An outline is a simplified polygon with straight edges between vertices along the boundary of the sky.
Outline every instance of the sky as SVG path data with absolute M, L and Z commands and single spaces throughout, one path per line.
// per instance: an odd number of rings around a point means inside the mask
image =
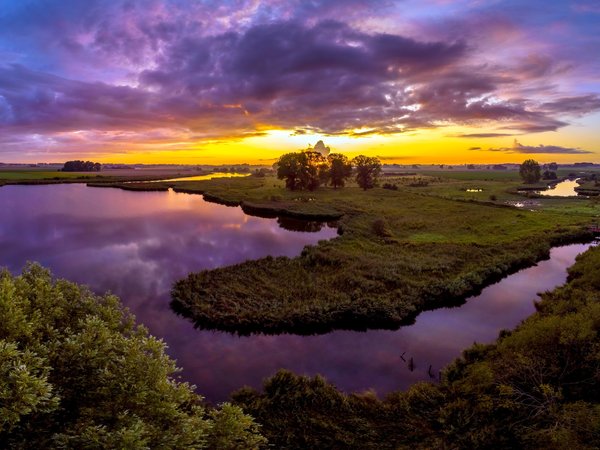
M 69 159 L 90 159 L 101 162 L 218 164 L 223 163 L 271 164 L 281 154 L 306 148 L 322 139 L 335 152 L 379 156 L 386 164 L 519 162 L 530 157 L 543 162 L 600 161 L 600 0 L 222 0 L 0 0 L 0 162 L 60 162 Z

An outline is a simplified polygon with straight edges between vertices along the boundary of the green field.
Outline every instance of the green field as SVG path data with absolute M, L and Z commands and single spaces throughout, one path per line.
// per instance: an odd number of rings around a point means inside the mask
M 85 183 L 92 182 L 99 183 L 133 181 L 148 181 L 187 176 L 191 177 L 210 173 L 192 167 L 183 169 L 179 167 L 173 168 L 150 168 L 140 169 L 109 169 L 98 172 L 65 172 L 54 170 L 46 170 L 43 168 L 0 168 L 0 186 L 7 184 L 43 184 L 66 183 Z
M 5 180 L 15 181 L 30 180 L 48 180 L 71 179 L 75 179 L 83 177 L 87 179 L 94 178 L 99 174 L 95 173 L 84 173 L 68 172 L 52 171 L 30 170 L 0 170 L 0 181 Z
M 416 174 L 432 177 L 438 177 L 443 179 L 460 180 L 472 180 L 495 181 L 520 181 L 519 175 L 518 171 L 512 170 L 456 170 L 415 170 Z
M 260 332 L 318 333 L 337 328 L 392 328 L 412 320 L 420 311 L 454 303 L 508 273 L 532 264 L 546 255 L 552 245 L 590 237 L 587 227 L 600 211 L 598 203 L 574 199 L 560 200 L 565 206 L 554 205 L 553 199 L 534 210 L 509 207 L 500 200 L 472 199 L 463 196 L 459 187 L 465 182 L 434 179 L 425 187 L 409 187 L 415 177 L 397 179 L 398 191 L 379 188 L 364 191 L 352 185 L 343 189 L 321 188 L 313 192 L 294 192 L 283 189 L 281 182 L 273 178 L 250 177 L 191 182 L 124 185 L 128 189 L 166 189 L 171 185 L 177 191 L 203 193 L 206 199 L 230 205 L 240 204 L 245 211 L 267 216 L 291 215 L 314 219 L 341 217 L 338 222 L 340 236 L 304 250 L 298 258 L 267 258 L 194 274 L 176 284 L 173 290 L 173 308 L 192 318 L 199 326 L 243 333 Z M 492 192 L 512 197 L 506 192 L 514 183 L 479 181 Z

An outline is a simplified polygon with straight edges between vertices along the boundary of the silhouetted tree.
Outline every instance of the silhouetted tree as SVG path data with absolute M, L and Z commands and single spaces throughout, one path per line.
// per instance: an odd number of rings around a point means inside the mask
M 324 156 L 317 152 L 311 151 L 302 151 L 304 152 L 289 153 L 281 156 L 277 163 L 277 178 L 286 180 L 286 188 L 292 190 L 314 190 L 319 187 L 321 183 L 327 180 L 328 174 L 328 167 L 327 160 Z
M 285 179 L 286 188 L 292 190 L 300 189 L 300 174 L 301 168 L 300 153 L 288 153 L 281 156 L 277 163 L 277 175 L 278 179 Z
M 300 175 L 301 188 L 312 191 L 318 188 L 321 183 L 326 183 L 328 176 L 328 166 L 326 157 L 321 154 L 321 153 L 313 151 L 305 151 L 300 153 L 301 170 Z
M 519 171 L 521 177 L 525 183 L 530 184 L 536 183 L 540 180 L 541 176 L 541 170 L 538 162 L 532 159 L 528 159 L 521 164 Z
M 552 171 L 556 171 L 558 168 L 558 166 L 556 162 L 553 162 L 549 164 L 548 168 Z
M 356 169 L 356 180 L 359 186 L 365 190 L 376 186 L 378 177 L 381 171 L 381 163 L 379 159 L 375 157 L 368 157 L 360 154 L 351 161 Z
M 327 159 L 329 164 L 328 172 L 331 185 L 336 189 L 345 185 L 345 180 L 352 175 L 352 165 L 346 156 L 338 153 L 329 154 Z
M 545 170 L 542 177 L 545 180 L 553 180 L 557 179 L 557 177 L 556 172 L 548 170 Z

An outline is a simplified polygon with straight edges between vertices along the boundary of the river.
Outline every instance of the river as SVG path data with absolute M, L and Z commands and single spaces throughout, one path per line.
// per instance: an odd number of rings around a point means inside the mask
M 417 317 L 415 324 L 394 331 L 376 330 L 365 332 L 337 331 L 317 336 L 278 335 L 274 336 L 257 335 L 246 337 L 195 329 L 191 323 L 171 311 L 169 291 L 173 282 L 193 271 L 228 265 L 265 256 L 296 256 L 307 245 L 336 237 L 336 229 L 325 225 L 308 227 L 312 232 L 290 231 L 301 229 L 297 224 L 284 230 L 277 220 L 252 217 L 244 214 L 241 210 L 204 201 L 201 196 L 172 192 L 134 192 L 105 188 L 90 188 L 78 183 L 40 186 L 5 186 L 0 189 L 0 264 L 17 273 L 28 260 L 40 262 L 58 276 L 89 285 L 96 292 L 113 291 L 154 336 L 162 338 L 168 346 L 168 352 L 183 369 L 181 378 L 198 386 L 198 392 L 213 402 L 224 401 L 231 391 L 245 385 L 259 387 L 263 379 L 281 367 L 312 376 L 319 372 L 344 391 L 374 390 L 379 394 L 406 387 L 419 380 L 427 380 L 474 342 L 492 342 L 501 329 L 512 328 L 533 312 L 536 293 L 552 289 L 566 280 L 566 270 L 589 245 L 578 244 L 553 249 L 549 260 L 514 274 L 487 288 L 460 307 L 424 312 Z

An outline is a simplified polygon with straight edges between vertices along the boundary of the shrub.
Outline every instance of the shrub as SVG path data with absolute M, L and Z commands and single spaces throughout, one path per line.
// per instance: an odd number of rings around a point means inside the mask
M 86 288 L 63 280 L 53 281 L 49 272 L 35 263 L 26 267 L 21 276 L 14 277 L 6 270 L 0 271 L 0 369 L 0 441 L 5 448 L 214 448 L 217 442 L 220 448 L 255 448 L 264 441 L 252 419 L 234 407 L 224 406 L 218 411 L 208 411 L 188 384 L 175 381 L 173 376 L 177 371 L 175 364 L 165 353 L 165 344 L 148 334 L 144 327 L 136 326 L 132 315 L 123 310 L 117 298 L 110 295 L 100 297 L 93 294 Z

